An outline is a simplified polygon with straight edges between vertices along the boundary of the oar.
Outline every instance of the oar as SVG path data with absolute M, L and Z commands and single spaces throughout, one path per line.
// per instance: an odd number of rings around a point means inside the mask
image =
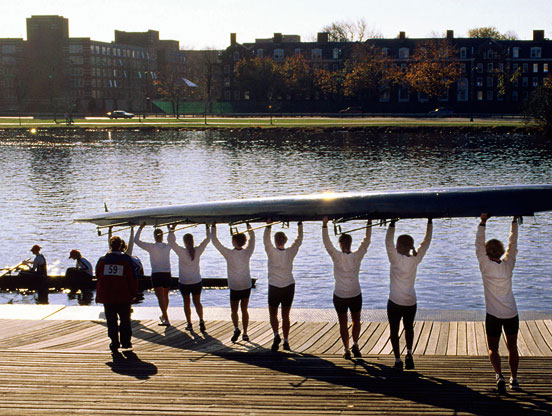
M 6 271 L 0 276 L 0 278 L 1 278 L 9 274 L 11 274 L 11 272 L 16 270 L 22 266 L 27 264 L 25 263 L 28 262 L 32 259 L 28 258 L 30 259 L 25 260 L 18 264 L 12 267 L 6 269 L 2 269 Z

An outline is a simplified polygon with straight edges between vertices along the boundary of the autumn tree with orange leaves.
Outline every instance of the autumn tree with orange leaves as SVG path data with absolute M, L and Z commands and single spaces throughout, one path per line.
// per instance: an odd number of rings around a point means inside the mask
M 392 62 L 382 50 L 372 45 L 362 44 L 358 44 L 354 49 L 350 60 L 346 61 L 344 71 L 344 84 L 343 82 L 344 96 L 352 98 L 361 98 L 369 100 L 379 97 L 379 95 L 389 84 L 392 79 Z
M 458 56 L 456 48 L 445 39 L 440 40 L 421 42 L 416 48 L 413 54 L 407 63 L 404 69 L 397 67 L 393 76 L 395 83 L 405 85 L 416 91 L 427 94 L 429 98 L 433 100 L 446 94 L 451 85 L 457 82 L 461 75 L 461 66 L 459 62 L 456 58 Z

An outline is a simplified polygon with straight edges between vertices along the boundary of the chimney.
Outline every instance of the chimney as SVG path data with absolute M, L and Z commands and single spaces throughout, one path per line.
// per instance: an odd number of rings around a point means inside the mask
M 446 33 L 446 37 L 449 41 L 450 40 L 454 39 L 454 31 L 452 30 L 447 30 Z
M 283 39 L 282 33 L 274 33 L 273 40 L 274 43 L 282 43 L 282 39 Z
M 236 33 L 231 33 L 230 36 L 231 42 L 231 46 L 237 45 L 236 44 Z
M 325 32 L 319 32 L 317 35 L 317 42 L 320 43 L 328 43 L 329 39 L 329 33 Z
M 545 33 L 544 30 L 533 30 L 533 40 L 536 41 L 544 41 L 544 37 Z
M 406 36 L 405 37 L 405 33 L 404 31 L 400 31 L 399 34 L 399 39 L 401 40 L 405 40 Z

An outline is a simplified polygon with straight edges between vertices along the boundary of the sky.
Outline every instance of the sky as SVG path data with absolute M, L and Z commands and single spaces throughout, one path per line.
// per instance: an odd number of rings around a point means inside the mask
M 317 34 L 324 26 L 337 21 L 354 21 L 363 17 L 370 29 L 390 38 L 395 37 L 402 30 L 410 38 L 427 37 L 452 29 L 457 37 L 465 37 L 469 28 L 488 26 L 495 26 L 500 32 L 515 31 L 520 39 L 531 39 L 533 29 L 545 29 L 545 37 L 552 38 L 552 0 L 532 0 L 525 2 L 513 0 L 393 0 L 385 2 L 370 0 L 208 0 L 200 1 L 170 0 L 0 0 L 0 4 L 6 4 L 0 15 L 0 38 L 26 38 L 26 18 L 35 15 L 60 15 L 69 19 L 69 37 L 89 37 L 93 40 L 111 42 L 114 38 L 114 30 L 135 31 L 159 30 L 161 39 L 179 40 L 181 49 L 227 48 L 230 42 L 230 33 L 236 33 L 238 43 L 254 42 L 256 38 L 270 38 L 275 33 L 300 35 L 302 41 L 314 40 Z

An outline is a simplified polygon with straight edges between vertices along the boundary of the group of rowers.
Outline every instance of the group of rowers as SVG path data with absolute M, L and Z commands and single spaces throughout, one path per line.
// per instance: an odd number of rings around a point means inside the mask
M 176 241 L 175 226 L 168 226 L 167 244 L 163 240 L 163 232 L 159 227 L 153 230 L 154 243 L 140 240 L 145 223 L 140 225 L 135 236 L 132 229 L 128 247 L 118 235 L 109 237 L 110 251 L 98 261 L 95 270 L 97 279 L 96 302 L 103 303 L 112 351 L 131 348 L 131 305 L 138 292 L 137 278 L 141 265 L 138 259 L 132 256 L 133 243 L 149 253 L 152 273 L 151 277 L 161 312 L 159 325 L 169 326 L 168 305 L 171 279 L 170 252 L 174 250 L 179 260 L 179 289 L 182 295 L 187 323 L 186 330 L 192 330 L 190 295 L 198 316 L 200 332 L 206 330 L 201 302 L 202 280 L 200 270 L 200 258 L 210 240 L 226 260 L 232 322 L 235 328 L 230 341 L 237 342 L 241 334 L 242 341 L 250 341 L 247 331 L 249 322 L 248 306 L 252 285 L 249 263 L 255 247 L 255 233 L 247 223 L 247 232 L 232 235 L 232 248 L 225 247 L 218 239 L 216 224 L 206 225 L 206 236 L 200 244 L 195 245 L 193 234 L 184 234 L 182 247 Z M 476 233 L 475 250 L 483 280 L 486 306 L 486 331 L 490 360 L 496 374 L 497 389 L 505 392 L 506 384 L 502 371 L 498 345 L 504 327 L 509 354 L 510 388 L 519 389 L 517 374 L 519 360 L 517 341 L 519 326 L 518 312 L 512 289 L 512 276 L 517 254 L 518 217 L 513 218 L 507 249 L 499 240 L 493 239 L 485 242 L 485 227 L 490 215 L 483 213 Z M 432 236 L 432 220 L 428 219 L 425 237 L 417 249 L 411 235 L 401 235 L 395 240 L 395 221 L 391 221 L 386 233 L 385 244 L 390 266 L 390 290 L 387 308 L 391 342 L 395 358 L 394 369 L 415 369 L 413 357 L 414 323 L 417 307 L 415 284 L 417 268 L 429 248 Z M 340 234 L 337 250 L 328 236 L 328 217 L 322 219 L 322 241 L 333 262 L 335 284 L 333 302 L 337 315 L 345 359 L 363 357 L 358 343 L 361 327 L 362 294 L 359 279 L 360 266 L 371 240 L 371 220 L 367 223 L 365 236 L 356 250 L 352 252 L 352 237 L 348 234 Z M 263 240 L 268 260 L 268 305 L 271 327 L 274 333 L 271 351 L 278 351 L 281 343 L 284 350 L 289 350 L 290 312 L 294 297 L 295 285 L 293 274 L 293 262 L 303 241 L 303 225 L 299 221 L 297 238 L 286 248 L 288 238 L 284 232 L 276 232 L 271 240 L 272 220 L 268 218 Z M 407 349 L 403 364 L 400 352 L 399 329 L 402 319 Z M 83 264 L 91 269 L 90 264 L 77 251 L 70 254 L 77 260 L 77 270 Z M 352 321 L 352 347 L 348 326 L 348 310 Z M 278 312 L 279 307 L 281 311 L 282 336 L 280 338 Z M 239 311 L 241 311 L 242 330 L 239 325 Z

